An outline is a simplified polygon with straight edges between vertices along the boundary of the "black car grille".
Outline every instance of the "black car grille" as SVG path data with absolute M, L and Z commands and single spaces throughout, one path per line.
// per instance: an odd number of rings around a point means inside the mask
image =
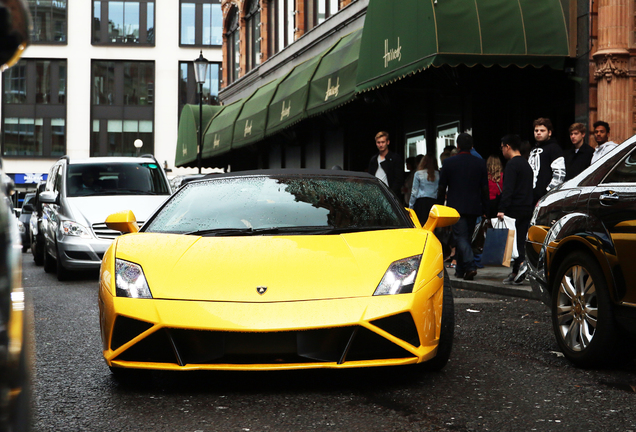
M 106 223 L 96 223 L 91 226 L 96 237 L 101 239 L 112 240 L 116 238 L 122 234 L 121 232 L 113 230 L 107 227 Z M 140 227 L 143 225 L 144 221 L 138 221 L 137 223 Z
M 334 362 L 341 364 L 347 361 L 376 360 L 399 358 L 415 358 L 413 354 L 385 338 L 361 326 L 340 327 L 300 331 L 266 332 L 237 332 L 209 331 L 169 328 L 163 328 L 150 334 L 118 355 L 114 360 L 159 363 L 175 363 L 181 366 L 196 364 L 276 364 Z M 419 346 L 419 339 L 411 314 L 405 313 L 373 322 L 380 328 L 414 346 Z M 115 324 L 110 348 L 114 350 L 153 326 L 152 324 L 124 317 L 118 317 Z

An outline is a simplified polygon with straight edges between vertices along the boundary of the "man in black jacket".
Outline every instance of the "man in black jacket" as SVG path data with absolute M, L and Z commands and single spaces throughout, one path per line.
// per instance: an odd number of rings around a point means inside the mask
M 553 128 L 550 119 L 546 118 L 539 118 L 533 122 L 535 142 L 535 146 L 531 151 L 528 161 L 534 173 L 533 182 L 533 205 L 550 190 L 562 183 L 565 177 L 565 161 L 563 156 L 563 152 L 556 140 L 552 138 Z
M 374 155 L 369 161 L 368 172 L 383 181 L 395 194 L 401 201 L 401 190 L 404 180 L 404 164 L 401 156 L 393 152 L 389 151 L 389 136 L 388 132 L 383 131 L 376 133 L 375 140 L 378 150 L 378 154 Z
M 497 216 L 502 221 L 505 215 L 515 219 L 516 243 L 519 256 L 515 258 L 511 274 L 502 282 L 506 284 L 519 283 L 524 279 L 516 279 L 518 275 L 521 264 L 525 259 L 525 252 L 524 248 L 530 221 L 533 210 L 533 171 L 524 157 L 520 154 L 521 140 L 518 135 L 505 135 L 501 141 L 501 148 L 503 155 L 508 161 L 506 165 L 503 177 L 503 188 Z
M 585 143 L 586 128 L 584 124 L 580 123 L 575 123 L 570 126 L 569 131 L 571 141 L 573 146 L 567 151 L 565 153 L 564 157 L 565 161 L 566 173 L 565 180 L 568 180 L 576 176 L 588 167 L 590 166 L 592 157 L 594 153 L 594 149 L 589 144 Z
M 471 239 L 477 218 L 481 216 L 485 217 L 489 203 L 488 183 L 486 162 L 469 153 L 473 146 L 472 136 L 466 133 L 462 133 L 456 139 L 460 151 L 456 156 L 446 159 L 441 170 L 438 191 L 438 202 L 442 203 L 446 201 L 448 206 L 456 209 L 460 215 L 460 219 L 452 228 L 456 243 L 456 277 L 462 277 L 466 280 L 472 280 L 477 273 L 471 243 Z

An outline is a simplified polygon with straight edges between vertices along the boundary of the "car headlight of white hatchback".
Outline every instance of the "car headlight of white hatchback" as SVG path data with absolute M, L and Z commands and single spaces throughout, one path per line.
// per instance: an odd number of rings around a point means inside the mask
M 61 225 L 63 235 L 72 236 L 76 236 L 82 238 L 93 238 L 88 228 L 76 222 L 68 220 L 64 220 Z
M 151 293 L 142 269 L 138 264 L 119 259 L 115 259 L 115 274 L 116 296 L 120 297 L 139 298 L 153 298 Z
M 405 293 L 412 293 L 415 281 L 421 261 L 422 255 L 418 255 L 392 262 L 374 293 L 374 295 L 389 295 Z

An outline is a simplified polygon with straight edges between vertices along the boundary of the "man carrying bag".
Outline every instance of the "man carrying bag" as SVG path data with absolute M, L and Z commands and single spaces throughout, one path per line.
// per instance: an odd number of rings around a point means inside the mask
M 520 272 L 520 267 L 525 259 L 525 242 L 533 209 L 533 171 L 526 159 L 520 155 L 520 149 L 521 141 L 518 135 L 505 135 L 500 142 L 503 155 L 508 161 L 505 168 L 502 194 L 497 218 L 503 221 L 505 215 L 515 219 L 516 241 L 518 256 L 514 261 L 511 272 L 503 282 L 505 284 L 521 284 L 526 273 Z

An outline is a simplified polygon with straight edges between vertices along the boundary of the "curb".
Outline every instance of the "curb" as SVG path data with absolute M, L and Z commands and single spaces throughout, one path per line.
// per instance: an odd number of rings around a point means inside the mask
M 539 301 L 539 298 L 535 295 L 533 291 L 529 286 L 525 285 L 520 286 L 520 287 L 506 286 L 498 282 L 470 281 L 450 277 L 451 286 L 452 288 L 469 290 L 501 295 L 505 296 L 516 297 Z

